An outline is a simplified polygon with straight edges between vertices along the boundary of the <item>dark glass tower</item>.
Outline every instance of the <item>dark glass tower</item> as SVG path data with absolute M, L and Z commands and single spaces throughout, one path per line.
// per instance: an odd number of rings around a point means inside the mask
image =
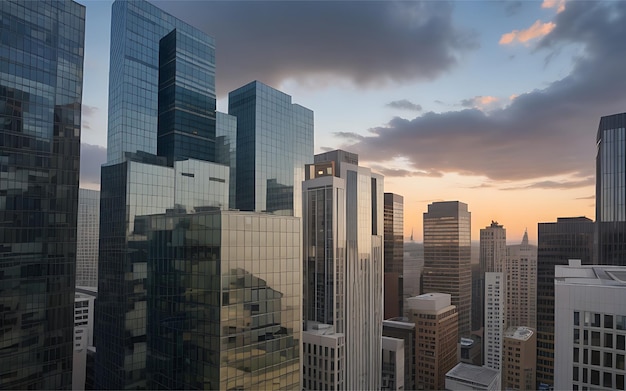
M 78 197 L 85 14 L 85 7 L 72 1 L 0 1 L 0 320 L 0 389 L 71 389 L 74 316 L 74 293 L 76 258 L 76 233 Z
M 626 265 L 626 113 L 620 113 L 601 118 L 597 134 L 596 181 L 596 214 L 597 246 L 596 257 L 594 263 L 606 265 Z
M 403 316 L 403 264 L 404 248 L 403 223 L 404 225 L 403 196 L 392 193 L 385 193 L 384 196 L 384 298 L 384 319 L 388 319 L 394 317 Z
M 470 323 L 472 286 L 471 269 L 471 214 L 466 203 L 455 201 L 435 202 L 428 205 L 428 212 L 424 214 L 424 261 L 422 293 L 447 293 L 451 295 L 451 303 L 457 307 L 459 313 L 458 326 L 458 337 L 470 336 Z
M 537 290 L 537 385 L 539 389 L 546 389 L 554 385 L 554 282 L 556 265 L 567 265 L 569 259 L 580 259 L 583 264 L 592 264 L 594 235 L 594 222 L 586 217 L 573 217 L 571 218 L 558 218 L 556 222 L 538 224 Z

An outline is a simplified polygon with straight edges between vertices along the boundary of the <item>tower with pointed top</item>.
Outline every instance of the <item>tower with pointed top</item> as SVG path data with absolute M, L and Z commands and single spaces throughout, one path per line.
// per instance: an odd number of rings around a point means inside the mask
M 520 245 L 507 245 L 506 274 L 507 285 L 506 298 L 507 307 L 506 314 L 506 324 L 510 327 L 526 326 L 536 329 L 536 305 L 537 283 L 537 247 L 529 244 L 528 235 L 526 230 Z

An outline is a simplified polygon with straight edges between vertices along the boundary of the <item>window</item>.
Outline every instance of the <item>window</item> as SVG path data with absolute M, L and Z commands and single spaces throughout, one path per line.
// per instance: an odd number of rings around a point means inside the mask
M 604 315 L 604 328 L 608 329 L 612 329 L 613 327 L 613 315 Z

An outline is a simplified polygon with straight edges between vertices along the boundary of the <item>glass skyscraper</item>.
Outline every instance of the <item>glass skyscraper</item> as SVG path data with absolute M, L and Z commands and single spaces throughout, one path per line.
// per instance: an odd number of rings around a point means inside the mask
M 229 114 L 237 117 L 236 208 L 241 210 L 263 212 L 301 217 L 301 183 L 304 179 L 304 166 L 313 162 L 313 111 L 291 102 L 291 96 L 270 87 L 258 81 L 254 81 L 229 93 Z
M 0 389 L 70 389 L 72 378 L 74 292 L 76 257 L 76 227 L 78 196 L 85 16 L 85 7 L 72 1 L 0 1 L 0 277 Z
M 76 280 L 76 286 L 92 287 L 97 288 L 98 281 L 97 279 L 99 239 L 100 191 L 81 188 L 79 190 L 79 197 L 77 223 L 77 249 Z
M 603 117 L 600 120 L 597 135 L 596 180 L 596 212 L 597 246 L 594 263 L 606 265 L 615 265 L 622 266 L 626 265 L 626 112 Z
M 422 293 L 429 293 L 437 292 L 450 294 L 452 302 L 458 309 L 458 338 L 470 335 L 470 320 L 472 291 L 471 266 L 471 214 L 468 210 L 467 204 L 457 201 L 447 201 L 445 202 L 435 202 L 428 205 L 428 211 L 423 215 L 424 227 L 424 265 L 422 277 Z
M 384 274 L 385 278 L 384 282 L 384 319 L 403 316 L 403 305 L 404 299 L 403 290 L 403 279 L 404 235 L 404 223 L 403 196 L 392 193 L 384 193 Z

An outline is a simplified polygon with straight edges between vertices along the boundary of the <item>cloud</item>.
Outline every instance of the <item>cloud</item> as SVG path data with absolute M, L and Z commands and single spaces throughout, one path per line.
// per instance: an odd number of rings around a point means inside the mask
M 576 200 L 587 200 L 591 199 L 595 200 L 596 196 L 594 195 L 596 194 L 584 197 L 577 197 Z
M 389 168 L 382 166 L 378 165 L 374 165 L 370 168 L 384 176 L 393 177 L 441 177 L 444 175 L 439 172 L 430 172 L 418 171 L 402 169 L 397 169 Z
M 595 177 L 589 177 L 587 178 L 574 180 L 572 181 L 552 181 L 550 180 L 537 182 L 527 185 L 519 186 L 503 188 L 499 190 L 512 190 L 535 189 L 568 189 L 584 187 L 590 186 L 595 184 Z
M 560 13 L 565 10 L 565 0 L 544 0 L 542 3 L 541 8 L 548 9 L 555 8 L 557 9 L 557 13 Z
M 483 109 L 483 110 L 491 107 L 500 100 L 496 97 L 490 96 L 476 96 L 472 98 L 461 100 L 461 106 L 466 107 L 470 107 Z
M 516 42 L 521 43 L 527 43 L 528 41 L 540 38 L 548 34 L 556 27 L 555 23 L 551 22 L 542 22 L 538 19 L 532 26 L 525 30 L 514 30 L 511 32 L 502 35 L 498 44 L 505 45 L 511 44 Z
M 494 180 L 538 180 L 568 174 L 571 180 L 583 180 L 595 175 L 595 138 L 600 117 L 625 111 L 626 103 L 626 79 L 623 77 L 626 61 L 626 2 L 597 3 L 593 2 L 571 2 L 565 10 L 555 16 L 556 28 L 537 43 L 537 50 L 548 54 L 564 46 L 573 44 L 580 47 L 579 55 L 573 58 L 572 70 L 570 74 L 549 84 L 544 88 L 521 94 L 506 107 L 498 108 L 487 113 L 477 109 L 468 109 L 438 113 L 429 112 L 412 119 L 394 118 L 384 126 L 375 128 L 363 139 L 346 143 L 342 148 L 368 157 L 369 161 L 386 162 L 400 157 L 409 162 L 407 169 L 481 176 Z
M 94 185 L 100 185 L 100 166 L 106 162 L 106 148 L 98 145 L 94 145 L 83 143 L 81 143 L 80 160 L 80 184 L 82 188 L 89 184 Z
M 262 2 L 252 1 L 169 1 L 156 3 L 159 7 L 199 28 L 216 39 L 216 71 L 218 75 L 218 94 L 222 95 L 255 79 L 276 87 L 284 80 L 311 81 L 346 80 L 360 87 L 372 87 L 393 83 L 435 79 L 456 66 L 464 53 L 477 47 L 477 38 L 475 33 L 457 28 L 453 23 L 452 4 L 443 1 L 405 2 L 285 1 Z
M 402 99 L 402 100 L 393 101 L 385 105 L 388 107 L 407 110 L 416 111 L 420 111 L 422 110 L 422 106 L 418 104 L 413 103 L 406 99 Z
M 87 104 L 82 104 L 81 115 L 81 128 L 83 129 L 87 129 L 92 130 L 91 125 L 89 120 L 88 122 L 88 118 L 92 118 L 97 115 L 98 111 L 99 111 L 98 107 L 86 105 Z

